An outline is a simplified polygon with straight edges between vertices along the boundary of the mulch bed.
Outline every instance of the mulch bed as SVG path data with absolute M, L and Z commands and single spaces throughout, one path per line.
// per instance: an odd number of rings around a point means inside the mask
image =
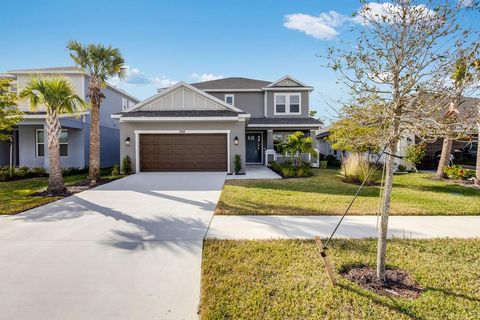
M 72 185 L 66 186 L 66 190 L 62 192 L 56 192 L 54 193 L 47 190 L 31 194 L 30 196 L 35 197 L 65 197 L 99 186 L 113 181 L 118 178 L 113 178 L 111 179 L 98 179 L 94 185 L 90 184 L 89 180 L 85 179 L 78 182 Z
M 391 297 L 402 298 L 415 299 L 419 297 L 423 291 L 423 288 L 409 275 L 407 271 L 399 269 L 386 270 L 386 280 L 384 284 L 376 279 L 376 272 L 375 268 L 364 266 L 360 266 L 358 267 L 353 267 L 342 272 L 341 275 L 353 282 L 354 282 L 366 289 L 374 292 L 378 294 Z

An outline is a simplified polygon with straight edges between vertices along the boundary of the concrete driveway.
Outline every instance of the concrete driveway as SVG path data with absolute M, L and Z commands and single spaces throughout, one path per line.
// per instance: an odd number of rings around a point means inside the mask
M 199 301 L 202 243 L 222 189 L 225 177 L 225 173 L 140 173 L 108 184 L 14 216 L 0 218 L 0 319 L 196 319 Z

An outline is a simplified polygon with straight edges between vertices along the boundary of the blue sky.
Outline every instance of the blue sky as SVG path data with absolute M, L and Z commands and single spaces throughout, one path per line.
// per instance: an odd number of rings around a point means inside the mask
M 0 13 L 0 25 L 3 45 L 0 50 L 0 72 L 13 69 L 73 65 L 65 46 L 69 40 L 74 39 L 84 43 L 99 42 L 120 48 L 130 69 L 128 81 L 117 85 L 139 98 L 147 98 L 155 93 L 155 89 L 180 80 L 190 82 L 218 77 L 239 76 L 270 80 L 275 80 L 287 74 L 315 87 L 310 106 L 324 118 L 332 118 L 332 113 L 322 97 L 333 100 L 343 96 L 336 84 L 336 75 L 323 66 L 325 62 L 316 55 L 325 53 L 325 49 L 351 37 L 350 26 L 362 26 L 352 21 L 351 14 L 359 8 L 359 1 L 295 0 L 192 1 L 155 1 L 151 0 L 119 1 L 86 0 L 80 1 L 65 0 L 59 1 L 3 1 Z

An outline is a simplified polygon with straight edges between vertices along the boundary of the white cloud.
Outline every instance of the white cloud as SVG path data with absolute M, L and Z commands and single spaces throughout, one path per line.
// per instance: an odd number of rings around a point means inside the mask
M 324 12 L 317 16 L 299 13 L 286 15 L 284 19 L 283 25 L 287 28 L 300 31 L 315 38 L 322 40 L 330 40 L 335 38 L 339 33 L 336 29 L 347 23 L 359 24 L 367 27 L 373 21 L 389 23 L 394 23 L 397 15 L 400 11 L 400 7 L 391 3 L 385 3 L 369 2 L 361 7 L 353 18 L 341 14 L 335 11 Z M 423 17 L 428 21 L 434 19 L 436 15 L 434 11 L 427 8 L 424 4 L 412 6 L 409 13 L 419 17 Z M 473 0 L 459 0 L 466 2 L 470 2 Z
M 472 0 L 458 0 L 459 5 L 462 7 L 470 7 L 474 5 L 474 1 Z
M 352 22 L 357 23 L 363 25 L 367 25 L 374 21 L 376 22 L 395 23 L 398 19 L 400 13 L 401 15 L 401 7 L 397 5 L 390 3 L 381 3 L 371 2 L 362 6 L 362 8 L 357 12 L 356 16 L 351 19 Z M 434 11 L 427 8 L 424 4 L 419 5 L 410 7 L 410 12 L 408 14 L 415 15 L 416 19 L 423 18 L 428 21 L 433 19 L 436 15 Z
M 329 40 L 334 38 L 339 34 L 334 28 L 341 26 L 346 21 L 346 17 L 334 11 L 330 11 L 328 12 L 322 13 L 318 16 L 314 16 L 298 13 L 285 16 L 283 25 L 287 28 L 304 32 L 306 34 L 321 40 Z
M 211 73 L 205 73 L 201 74 L 193 73 L 189 76 L 195 81 L 198 82 L 202 82 L 207 81 L 216 80 L 224 78 L 224 76 L 222 75 L 215 75 Z
M 122 80 L 117 77 L 114 77 L 108 80 L 110 83 L 117 86 L 121 84 L 140 85 L 138 86 L 145 85 L 157 85 L 163 87 L 168 87 L 178 82 L 167 77 L 163 75 L 159 77 L 149 77 L 143 72 L 137 68 L 132 68 L 127 65 L 126 68 L 126 77 Z

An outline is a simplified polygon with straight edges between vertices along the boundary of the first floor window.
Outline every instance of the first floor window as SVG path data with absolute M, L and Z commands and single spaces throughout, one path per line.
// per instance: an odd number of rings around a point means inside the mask
M 39 157 L 43 157 L 44 155 L 45 142 L 44 135 L 44 130 L 42 130 L 38 129 L 37 131 L 36 129 L 36 156 Z
M 290 132 L 274 132 L 273 135 L 273 140 L 274 150 L 278 153 L 283 154 L 284 152 L 285 145 L 288 140 L 288 137 L 294 133 Z
M 60 151 L 60 156 L 67 157 L 68 155 L 68 132 L 65 128 L 64 130 L 62 130 L 59 137 Z
M 39 157 L 44 157 L 45 153 L 45 134 L 43 129 L 37 129 L 36 132 L 36 156 Z M 59 138 L 60 156 L 65 157 L 69 156 L 68 155 L 68 130 L 66 129 L 62 129 Z

